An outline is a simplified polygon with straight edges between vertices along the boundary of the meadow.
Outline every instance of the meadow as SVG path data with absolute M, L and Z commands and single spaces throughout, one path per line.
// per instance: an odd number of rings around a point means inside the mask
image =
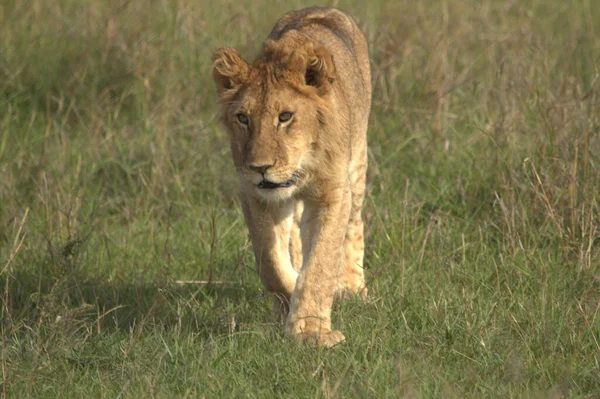
M 334 325 L 346 335 L 346 342 L 330 351 L 290 343 L 271 313 L 271 298 L 261 288 L 237 194 L 237 176 L 231 160 L 227 133 L 218 125 L 216 96 L 211 76 L 210 54 L 219 46 L 233 46 L 251 61 L 276 20 L 287 11 L 310 5 L 302 1 L 115 0 L 1 0 L 0 5 L 0 231 L 1 395 L 5 397 L 122 398 L 211 397 L 600 398 L 600 6 L 593 0 L 496 0 L 335 1 L 327 2 L 354 15 L 370 46 L 374 91 L 370 123 L 369 186 L 365 204 L 367 301 L 352 299 L 334 307 Z

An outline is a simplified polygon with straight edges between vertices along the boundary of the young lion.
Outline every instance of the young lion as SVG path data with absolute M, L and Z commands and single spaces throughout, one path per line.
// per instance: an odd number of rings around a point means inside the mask
M 371 98 L 370 66 L 365 38 L 349 15 L 332 8 L 309 8 L 286 14 L 279 20 L 266 40 L 258 58 L 249 66 L 233 48 L 220 48 L 213 55 L 213 76 L 222 106 L 222 120 L 230 134 L 233 160 L 240 177 L 243 210 L 251 237 L 259 275 L 266 289 L 276 294 L 274 311 L 287 316 L 285 333 L 303 342 L 310 341 L 321 346 L 333 346 L 344 339 L 342 333 L 331 329 L 331 310 L 334 297 L 345 292 L 366 295 L 363 267 L 364 241 L 361 211 L 365 189 L 367 162 L 367 129 Z

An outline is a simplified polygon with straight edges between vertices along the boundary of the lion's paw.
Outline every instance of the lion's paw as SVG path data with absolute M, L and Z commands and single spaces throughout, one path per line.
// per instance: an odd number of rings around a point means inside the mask
M 335 293 L 334 298 L 334 302 L 341 302 L 353 297 L 359 296 L 362 300 L 366 302 L 368 295 L 368 289 L 363 285 L 357 288 L 350 288 L 342 286 L 338 287 Z
M 327 330 L 323 329 L 318 332 L 300 332 L 292 336 L 299 342 L 310 346 L 325 347 L 329 348 L 337 345 L 344 341 L 345 339 L 344 335 L 339 331 L 335 330 Z

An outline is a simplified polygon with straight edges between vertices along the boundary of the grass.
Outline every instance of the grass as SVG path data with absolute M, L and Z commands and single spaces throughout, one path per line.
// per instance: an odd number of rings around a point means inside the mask
M 1 390 L 4 397 L 378 397 L 469 398 L 492 397 L 600 398 L 600 40 L 600 8 L 591 0 L 480 1 L 457 0 L 402 2 L 334 2 L 357 18 L 369 41 L 375 90 L 370 127 L 370 187 L 366 202 L 368 303 L 352 300 L 337 307 L 333 323 L 345 333 L 348 342 L 333 351 L 300 347 L 286 340 L 257 277 L 239 203 L 227 137 L 216 121 L 217 103 L 210 75 L 210 55 L 216 47 L 230 44 L 251 59 L 277 18 L 286 11 L 307 5 L 302 2 L 143 1 L 5 0 L 0 6 L 0 232 Z

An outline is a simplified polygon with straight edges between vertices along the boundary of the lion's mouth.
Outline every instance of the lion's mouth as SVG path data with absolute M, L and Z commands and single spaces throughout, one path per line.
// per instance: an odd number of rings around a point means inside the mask
M 280 183 L 276 183 L 266 180 L 262 180 L 257 186 L 258 188 L 263 189 L 268 189 L 287 188 L 292 186 L 296 184 L 298 177 L 296 173 L 294 173 L 294 175 L 287 181 Z

